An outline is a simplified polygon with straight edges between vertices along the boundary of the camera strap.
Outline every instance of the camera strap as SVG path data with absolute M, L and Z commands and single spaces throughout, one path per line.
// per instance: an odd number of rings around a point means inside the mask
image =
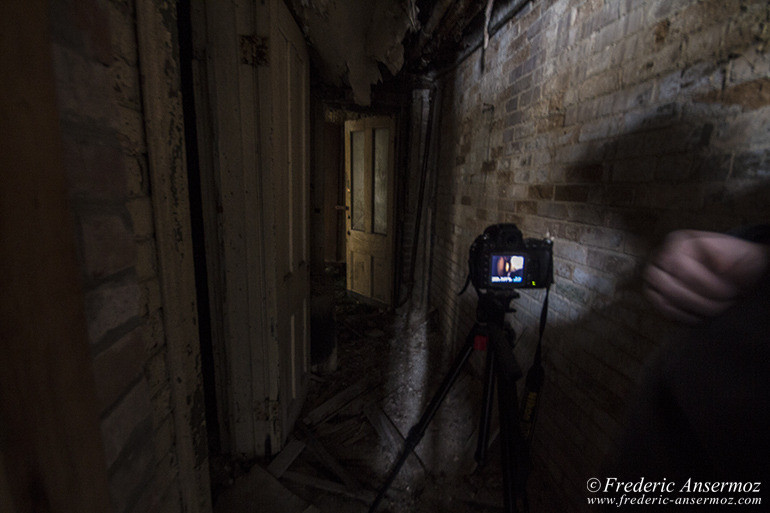
M 542 341 L 547 319 L 548 303 L 550 289 L 550 285 L 547 286 L 540 317 L 539 336 L 532 365 L 527 373 L 525 380 L 525 385 L 524 400 L 522 404 L 521 423 L 523 434 L 526 440 L 531 443 L 540 397 L 540 391 L 544 382 L 544 369 L 542 365 Z
M 540 365 L 542 356 L 542 344 L 543 334 L 545 329 L 547 317 L 549 297 L 550 285 L 544 290 L 546 290 L 542 308 L 540 317 L 539 330 L 539 336 L 533 365 L 535 364 Z

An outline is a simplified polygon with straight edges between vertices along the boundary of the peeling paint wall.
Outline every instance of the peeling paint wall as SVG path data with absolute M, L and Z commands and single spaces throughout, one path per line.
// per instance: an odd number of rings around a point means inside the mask
M 210 510 L 205 426 L 203 418 L 194 289 L 184 265 L 170 266 L 160 253 L 192 256 L 189 237 L 186 180 L 178 86 L 175 3 L 141 2 L 146 19 L 137 22 L 137 5 L 132 1 L 91 0 L 75 2 L 54 0 L 51 4 L 54 64 L 65 159 L 86 297 L 86 311 L 113 507 L 116 513 L 149 511 L 172 512 Z M 148 77 L 157 66 L 165 95 L 162 114 L 154 117 L 152 91 L 148 91 Z M 162 49 L 151 55 L 138 49 L 137 24 L 160 23 L 144 46 L 155 44 Z M 153 130 L 152 123 L 161 123 L 162 137 L 148 142 L 147 130 Z M 175 217 L 169 223 L 158 217 L 159 207 L 167 208 Z M 168 167 L 152 170 L 162 162 L 159 153 L 166 154 Z M 174 314 L 180 301 L 187 314 Z M 181 285 L 194 293 L 180 295 Z M 167 177 L 171 184 L 160 183 L 159 177 Z M 183 347 L 174 338 L 184 336 Z M 174 288 L 167 280 L 175 278 Z
M 466 275 L 468 247 L 488 224 L 515 222 L 527 237 L 554 236 L 555 275 L 545 345 L 546 380 L 534 442 L 535 473 L 531 485 L 533 511 L 586 511 L 585 484 L 616 445 L 629 393 L 635 388 L 643 362 L 673 328 L 654 314 L 639 294 L 639 272 L 649 251 L 667 231 L 678 228 L 721 230 L 770 218 L 770 114 L 768 90 L 770 9 L 765 2 L 664 0 L 603 2 L 596 0 L 550 0 L 532 2 L 492 38 L 485 54 L 477 52 L 442 79 L 443 97 L 433 273 L 450 277 L 432 282 L 431 302 L 441 313 L 444 332 L 460 342 L 474 321 L 476 300 L 472 292 L 456 297 Z M 515 301 L 514 327 L 524 335 L 516 353 L 527 368 L 533 355 L 543 291 L 528 291 Z

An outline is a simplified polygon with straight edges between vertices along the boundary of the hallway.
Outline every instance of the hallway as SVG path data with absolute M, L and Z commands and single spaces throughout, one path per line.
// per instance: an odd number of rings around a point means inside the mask
M 237 513 L 254 509 L 278 513 L 365 512 L 403 446 L 403 438 L 420 417 L 475 321 L 477 295 L 457 295 L 468 274 L 469 249 L 490 225 L 514 224 L 525 239 L 552 240 L 553 281 L 542 345 L 537 332 L 546 290 L 529 280 L 508 319 L 519 336 L 515 353 L 525 373 L 540 346 L 544 373 L 531 449 L 534 471 L 527 483 L 532 513 L 587 513 L 596 496 L 585 486 L 621 448 L 634 395 L 651 357 L 677 340 L 683 328 L 662 315 L 644 295 L 644 269 L 668 234 L 681 230 L 726 233 L 770 220 L 770 4 L 765 0 L 375 0 L 232 0 L 4 0 L 0 8 L 4 47 L 0 54 L 0 185 L 0 507 L 3 513 L 212 513 Z M 484 357 L 475 353 L 382 503 L 382 511 L 499 512 L 503 502 L 498 443 L 491 444 L 488 465 L 473 472 Z M 477 259 L 485 267 L 495 257 L 529 257 L 518 244 Z M 326 266 L 334 267 L 327 284 L 313 281 Z M 383 304 L 383 311 L 358 304 L 352 297 Z M 408 297 L 426 312 L 405 307 Z
M 337 370 L 312 377 L 305 408 L 285 450 L 270 462 L 259 462 L 252 473 L 263 473 L 263 468 L 273 471 L 287 490 L 322 512 L 357 513 L 366 511 L 390 472 L 397 456 L 403 448 L 403 438 L 417 422 L 435 393 L 456 355 L 446 348 L 452 344 L 442 338 L 431 315 L 425 316 L 406 307 L 396 312 L 370 307 L 346 296 L 336 280 L 334 313 L 337 347 Z M 378 511 L 403 512 L 502 512 L 501 472 L 497 444 L 491 445 L 487 464 L 478 469 L 473 459 L 482 394 L 480 377 L 476 371 L 482 363 L 481 355 L 472 355 L 427 429 L 415 452 L 402 467 Z M 233 507 L 236 495 L 268 478 L 251 476 L 236 479 L 233 488 L 224 491 L 214 510 L 222 512 Z M 281 503 L 293 503 L 284 497 Z

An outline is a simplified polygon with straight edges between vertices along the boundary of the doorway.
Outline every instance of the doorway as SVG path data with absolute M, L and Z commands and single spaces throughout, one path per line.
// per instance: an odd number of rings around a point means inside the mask
M 346 269 L 347 273 L 346 287 L 349 292 L 367 301 L 390 307 L 393 299 L 394 238 L 395 124 L 393 117 L 368 117 L 345 122 L 344 140 L 345 154 Z

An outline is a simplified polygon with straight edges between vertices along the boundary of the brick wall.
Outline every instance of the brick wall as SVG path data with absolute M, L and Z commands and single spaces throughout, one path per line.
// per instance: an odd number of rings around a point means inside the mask
M 432 280 L 431 300 L 441 313 L 443 330 L 459 343 L 474 321 L 476 300 L 472 292 L 456 297 L 467 273 L 467 249 L 488 224 L 514 221 L 527 237 L 554 237 L 555 285 L 552 290 L 545 350 L 546 381 L 533 445 L 536 469 L 530 486 L 535 511 L 585 511 L 585 485 L 617 442 L 628 394 L 635 387 L 644 360 L 675 329 L 655 316 L 639 294 L 639 271 L 650 249 L 672 228 L 723 229 L 768 219 L 770 188 L 770 57 L 768 53 L 770 9 L 764 2 L 663 0 L 544 0 L 531 2 L 493 37 L 484 55 L 479 50 L 441 80 L 443 97 L 433 273 L 450 279 Z M 516 352 L 525 368 L 531 363 L 543 291 L 530 291 L 514 302 L 519 311 L 510 319 L 523 337 Z
M 146 142 L 137 47 L 135 2 L 102 0 L 75 1 L 57 0 L 51 2 L 53 49 L 65 158 L 86 296 L 86 311 L 101 413 L 101 422 L 113 505 L 116 512 L 182 512 L 183 506 L 172 403 L 172 391 L 165 338 Z

